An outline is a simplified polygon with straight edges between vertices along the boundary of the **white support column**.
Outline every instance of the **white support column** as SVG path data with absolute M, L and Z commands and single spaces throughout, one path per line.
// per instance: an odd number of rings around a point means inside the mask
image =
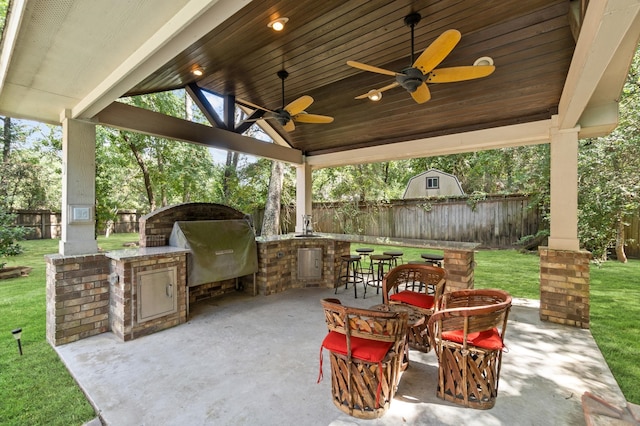
M 563 130 L 552 127 L 551 132 L 550 153 L 551 157 L 550 174 L 550 208 L 551 216 L 549 244 L 549 249 L 579 251 L 579 244 L 577 226 L 578 208 L 577 204 L 578 196 L 578 128 Z
M 61 114 L 61 121 L 63 129 L 63 150 L 62 215 L 62 233 L 59 245 L 59 253 L 63 255 L 73 255 L 97 253 L 98 249 L 95 234 L 95 157 L 96 133 L 94 124 L 69 118 L 71 112 L 67 110 Z
M 296 222 L 295 231 L 301 234 L 304 230 L 302 215 L 312 215 L 312 169 L 304 157 L 302 165 L 296 165 Z

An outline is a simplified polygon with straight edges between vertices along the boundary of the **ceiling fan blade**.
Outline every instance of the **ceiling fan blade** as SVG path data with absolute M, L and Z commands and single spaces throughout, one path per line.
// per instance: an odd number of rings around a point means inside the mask
M 395 76 L 399 73 L 373 66 L 358 62 L 354 61 L 347 61 L 347 65 L 356 68 L 363 70 L 390 76 Z
M 284 108 L 291 116 L 296 115 L 303 111 L 311 105 L 314 101 L 312 97 L 307 95 L 304 95 L 290 103 L 286 106 Z
M 293 121 L 304 123 L 330 123 L 334 121 L 333 117 L 321 115 L 314 114 L 310 114 L 303 112 L 292 117 Z
M 268 109 L 257 105 L 245 100 L 240 99 L 236 99 L 236 102 L 244 105 L 251 108 L 256 109 L 262 110 L 264 111 L 273 113 L 274 111 Z
M 422 83 L 415 91 L 411 93 L 412 98 L 419 104 L 425 103 L 431 99 L 431 95 L 426 83 Z
M 294 120 L 290 120 L 283 126 L 285 131 L 290 132 L 294 131 L 295 129 L 295 125 L 293 121 Z
M 426 48 L 413 64 L 413 67 L 419 69 L 424 75 L 431 71 L 445 59 L 461 39 L 461 33 L 457 30 L 451 29 L 444 32 Z
M 400 85 L 399 84 L 398 82 L 395 82 L 376 90 L 379 92 L 383 92 L 385 91 L 396 87 Z M 365 93 L 365 94 L 355 97 L 355 99 L 363 99 L 368 97 L 369 95 L 369 93 Z
M 485 77 L 493 73 L 496 67 L 492 65 L 479 65 L 477 66 L 464 66 L 436 69 L 432 70 L 427 79 L 427 82 L 434 83 L 442 83 L 463 81 L 468 80 Z

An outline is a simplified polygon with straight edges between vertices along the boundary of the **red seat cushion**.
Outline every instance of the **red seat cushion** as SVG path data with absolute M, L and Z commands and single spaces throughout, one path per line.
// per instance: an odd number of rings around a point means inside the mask
M 493 328 L 493 329 L 480 332 L 469 333 L 467 337 L 467 343 L 474 346 L 490 350 L 500 350 L 504 348 L 504 344 L 497 328 Z M 442 332 L 442 339 L 459 343 L 463 343 L 463 330 L 457 330 L 453 331 Z
M 418 307 L 426 309 L 432 309 L 434 305 L 434 296 L 408 290 L 405 290 L 398 293 L 390 295 L 390 300 L 404 303 Z
M 382 361 L 391 347 L 393 343 L 366 339 L 351 336 L 351 345 L 352 357 L 362 360 L 378 363 Z M 343 355 L 347 355 L 346 335 L 333 331 L 327 334 L 321 346 L 329 350 Z

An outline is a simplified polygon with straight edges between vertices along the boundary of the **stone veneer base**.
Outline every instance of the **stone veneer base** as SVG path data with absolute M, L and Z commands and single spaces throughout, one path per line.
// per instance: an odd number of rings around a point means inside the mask
M 589 328 L 590 302 L 589 296 L 590 282 L 589 264 L 591 257 L 591 253 L 587 251 L 576 251 L 551 249 L 547 247 L 540 247 L 540 316 L 541 320 L 584 328 Z

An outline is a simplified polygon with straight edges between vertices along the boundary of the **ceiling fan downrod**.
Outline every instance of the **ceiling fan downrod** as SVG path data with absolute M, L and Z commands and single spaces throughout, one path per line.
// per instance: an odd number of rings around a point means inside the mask
M 411 28 L 411 55 L 410 59 L 411 61 L 409 66 L 412 67 L 414 63 L 414 50 L 415 52 L 414 43 L 414 30 L 415 26 L 419 23 L 421 19 L 421 15 L 417 12 L 413 12 L 408 15 L 404 18 L 404 23 Z
M 285 80 L 289 75 L 289 73 L 284 69 L 277 72 L 277 76 L 281 79 L 281 83 L 282 103 L 282 108 L 284 111 L 285 105 L 285 88 L 284 84 Z

